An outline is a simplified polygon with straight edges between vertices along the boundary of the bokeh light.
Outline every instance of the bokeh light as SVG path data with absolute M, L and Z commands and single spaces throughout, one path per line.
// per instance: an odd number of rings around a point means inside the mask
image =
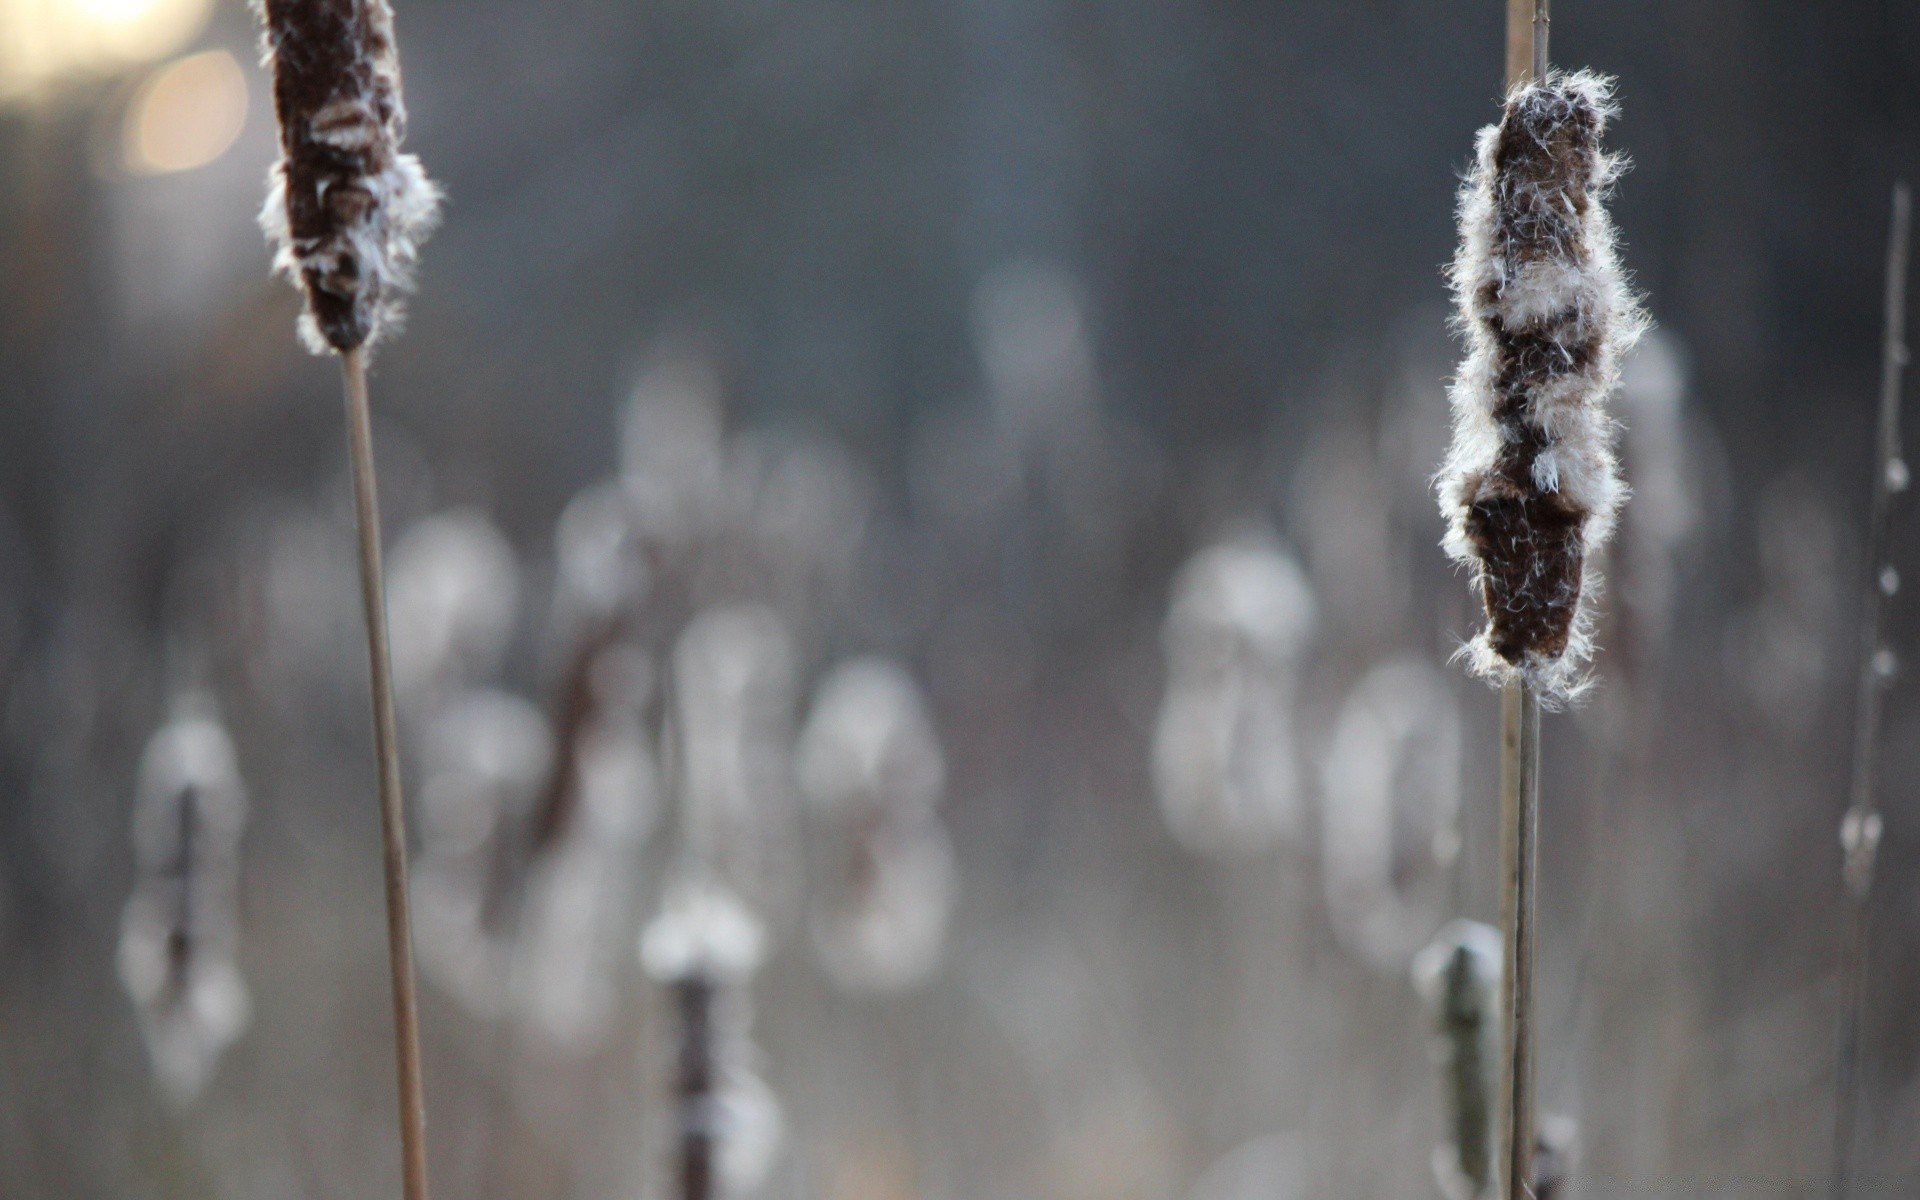
M 232 146 L 244 126 L 248 105 L 247 81 L 238 63 L 228 51 L 216 50 L 186 56 L 153 71 L 139 87 L 127 109 L 122 136 L 123 164 L 136 174 L 161 174 L 194 169 L 216 160 Z
M 210 13 L 211 0 L 0 0 L 0 103 L 29 97 L 64 78 L 111 72 L 169 55 L 184 46 L 202 29 Z

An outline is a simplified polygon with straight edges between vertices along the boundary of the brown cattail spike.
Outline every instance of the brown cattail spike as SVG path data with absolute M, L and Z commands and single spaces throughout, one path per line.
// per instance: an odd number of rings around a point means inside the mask
M 1451 276 L 1470 350 L 1453 387 L 1455 441 L 1439 482 L 1451 556 L 1473 567 L 1489 625 L 1468 651 L 1478 672 L 1500 680 L 1519 672 L 1551 701 L 1578 689 L 1580 666 L 1589 653 L 1590 586 L 1584 577 L 1586 557 L 1608 536 L 1625 493 L 1615 465 L 1611 425 L 1601 405 L 1618 380 L 1618 361 L 1646 324 L 1615 259 L 1612 227 L 1600 202 L 1621 164 L 1599 148 L 1604 126 L 1613 112 L 1610 81 L 1584 72 L 1520 84 L 1508 96 L 1502 122 L 1481 132 L 1476 167 L 1461 193 L 1461 246 Z
M 283 157 L 271 170 L 269 196 L 260 221 L 278 248 L 274 265 L 302 288 L 308 302 L 300 331 L 311 350 L 344 352 L 371 343 L 399 318 L 399 297 L 409 288 L 418 245 L 435 223 L 440 194 L 414 156 L 398 152 L 406 122 L 389 4 L 384 0 L 257 0 L 266 24 L 266 58 L 272 70 Z

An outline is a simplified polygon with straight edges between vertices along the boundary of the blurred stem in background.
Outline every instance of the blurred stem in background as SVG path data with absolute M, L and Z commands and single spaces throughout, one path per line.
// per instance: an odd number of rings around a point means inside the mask
M 1878 806 L 1878 756 L 1884 692 L 1895 672 L 1893 652 L 1881 643 L 1884 602 L 1898 589 L 1898 575 L 1889 559 L 1891 496 L 1907 487 L 1909 480 L 1900 445 L 1901 374 L 1909 356 L 1904 338 L 1911 193 L 1903 181 L 1893 188 L 1885 283 L 1885 320 L 1878 427 L 1861 638 L 1861 659 L 1850 804 L 1841 826 L 1846 890 L 1846 909 L 1840 975 L 1842 993 L 1836 1073 L 1835 1136 L 1831 1195 L 1837 1200 L 1847 1197 L 1852 1185 L 1859 1088 L 1860 1047 L 1868 963 L 1868 904 L 1882 827 Z

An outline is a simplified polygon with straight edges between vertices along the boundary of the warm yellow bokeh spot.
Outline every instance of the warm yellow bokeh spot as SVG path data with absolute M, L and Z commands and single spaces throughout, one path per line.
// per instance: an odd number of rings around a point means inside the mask
M 212 0 L 0 0 L 0 101 L 22 98 L 67 76 L 110 72 L 172 54 L 199 33 L 209 14 Z
M 218 50 L 187 56 L 155 70 L 139 87 L 127 109 L 122 142 L 124 166 L 130 171 L 144 175 L 188 170 L 211 162 L 225 152 L 239 136 L 247 114 L 248 96 L 245 75 L 231 54 Z

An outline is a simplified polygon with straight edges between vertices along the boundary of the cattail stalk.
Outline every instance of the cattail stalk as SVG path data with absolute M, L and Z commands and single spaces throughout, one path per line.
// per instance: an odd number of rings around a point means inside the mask
M 1518 1200 L 1527 1194 L 1521 1185 L 1533 1179 L 1535 1040 L 1534 972 L 1537 916 L 1537 848 L 1540 709 L 1537 693 L 1523 678 L 1515 677 L 1503 688 L 1501 805 L 1502 821 L 1502 931 L 1503 937 L 1501 1070 L 1499 1077 L 1499 1139 L 1501 1174 L 1509 1200 Z
M 261 223 L 277 247 L 275 263 L 305 294 L 301 335 L 311 350 L 341 355 L 369 662 L 384 864 L 405 1200 L 427 1200 L 423 1086 L 412 954 L 406 846 L 365 359 L 368 348 L 398 323 L 400 296 L 408 289 L 419 242 L 433 225 L 440 196 L 414 156 L 399 151 L 406 120 L 388 0 L 260 0 L 283 156 L 273 167 Z
M 1841 825 L 1846 891 L 1846 911 L 1840 980 L 1842 991 L 1836 1075 L 1835 1137 L 1831 1195 L 1840 1200 L 1850 1193 L 1853 1175 L 1868 949 L 1868 903 L 1882 827 L 1877 795 L 1878 762 L 1883 692 L 1891 677 L 1891 652 L 1882 643 L 1882 617 L 1886 599 L 1897 589 L 1898 577 L 1889 560 L 1891 495 L 1907 487 L 1908 472 L 1900 451 L 1901 378 L 1908 358 L 1905 336 L 1906 281 L 1910 222 L 1910 192 L 1903 181 L 1894 186 L 1885 278 L 1883 353 L 1874 482 L 1861 639 L 1861 664 L 1850 804 Z
M 390 662 L 376 484 L 363 350 L 357 347 L 342 354 L 342 365 L 359 541 L 361 588 L 367 636 L 382 835 L 392 996 L 394 1014 L 405 1200 L 427 1200 L 423 1074 L 416 1002 L 409 899 L 407 841 L 400 773 L 396 709 Z
M 1536 891 L 1540 709 L 1579 693 L 1591 648 L 1592 592 L 1586 560 L 1610 532 L 1625 490 L 1618 476 L 1603 400 L 1617 383 L 1619 359 L 1645 325 L 1615 258 L 1612 227 L 1600 202 L 1620 165 L 1599 146 L 1612 107 L 1610 81 L 1585 73 L 1548 73 L 1548 0 L 1508 0 L 1507 93 L 1502 121 L 1479 134 L 1476 167 L 1460 194 L 1461 243 L 1451 275 L 1469 351 L 1453 386 L 1454 440 L 1439 482 L 1450 556 L 1472 569 L 1488 625 L 1464 651 L 1475 671 L 1502 684 L 1502 815 L 1503 1023 L 1498 1152 L 1504 1196 L 1520 1200 L 1533 1186 Z
M 717 1039 L 714 1027 L 716 984 L 710 977 L 695 973 L 670 984 L 680 1027 L 674 1086 L 678 1140 L 675 1169 L 678 1200 L 712 1200 L 716 1193 L 716 1113 L 719 1103 L 718 1090 Z
M 1539 697 L 1523 673 L 1514 673 L 1503 685 L 1501 745 L 1502 911 L 1503 950 L 1501 1070 L 1499 1076 L 1500 1173 L 1510 1200 L 1519 1200 L 1522 1184 L 1534 1181 L 1534 1076 L 1533 979 L 1536 933 L 1539 742 Z M 1507 85 L 1510 91 L 1531 80 L 1545 81 L 1548 71 L 1549 0 L 1508 0 Z

